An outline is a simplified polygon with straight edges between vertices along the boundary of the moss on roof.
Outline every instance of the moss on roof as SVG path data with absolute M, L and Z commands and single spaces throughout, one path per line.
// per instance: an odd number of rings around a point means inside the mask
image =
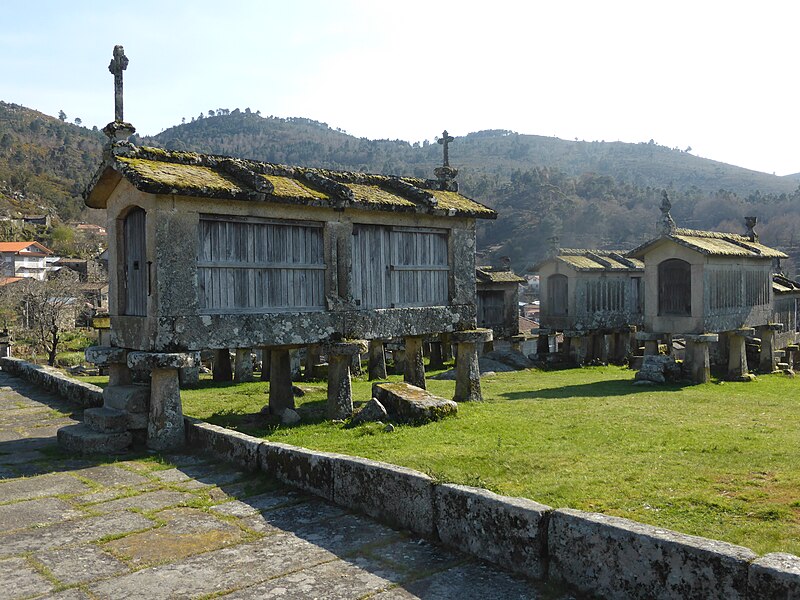
M 277 197 L 284 198 L 296 198 L 300 199 L 307 198 L 316 198 L 324 200 L 330 199 L 328 195 L 322 191 L 314 190 L 300 181 L 287 176 L 265 175 L 260 175 L 266 180 L 273 185 L 274 189 L 272 194 Z
M 445 210 L 455 210 L 461 212 L 467 212 L 471 214 L 492 217 L 497 214 L 494 210 L 461 195 L 456 192 L 430 189 L 429 192 L 433 195 L 437 202 L 437 208 Z
M 142 178 L 148 181 L 167 186 L 179 191 L 187 189 L 203 189 L 226 192 L 239 193 L 245 191 L 234 179 L 207 166 L 191 165 L 134 158 L 118 157 L 117 159 Z
M 476 277 L 479 282 L 494 283 L 525 283 L 525 279 L 517 275 L 513 271 L 497 270 L 491 267 L 476 267 Z
M 176 193 L 187 196 L 237 200 L 274 201 L 318 205 L 321 201 L 340 211 L 351 205 L 367 209 L 387 211 L 398 210 L 433 214 L 443 216 L 459 216 L 496 218 L 495 211 L 455 192 L 441 189 L 453 183 L 415 178 L 286 166 L 228 157 L 133 146 L 127 143 L 113 145 L 103 164 L 84 195 L 89 206 L 103 208 L 122 175 L 143 192 L 157 194 Z
M 371 185 L 356 183 L 344 183 L 353 193 L 354 201 L 370 204 L 416 207 L 416 204 L 398 195 L 385 190 L 377 185 Z

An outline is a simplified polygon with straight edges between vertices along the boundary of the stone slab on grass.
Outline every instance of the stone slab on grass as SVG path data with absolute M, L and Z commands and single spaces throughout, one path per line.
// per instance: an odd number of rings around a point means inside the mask
M 749 598 L 800 599 L 800 557 L 794 555 L 782 553 L 774 553 L 765 555 L 751 563 L 748 581 Z
M 422 424 L 441 419 L 457 413 L 458 405 L 453 401 L 433 395 L 425 390 L 405 382 L 396 382 L 390 383 L 385 382 L 372 384 L 372 396 L 377 399 L 386 409 L 390 418 L 396 421 L 414 424 Z
M 722 542 L 682 534 L 616 517 L 567 509 L 559 509 L 551 513 L 548 535 L 550 577 L 570 584 L 581 590 L 609 598 L 648 598 L 671 599 L 696 598 L 730 600 L 747 598 L 748 567 L 757 555 L 749 549 Z
M 356 457 L 342 457 L 337 458 L 333 466 L 333 501 L 340 506 L 359 511 L 390 525 L 404 528 L 425 536 L 435 535 L 433 503 L 433 480 L 423 473 L 407 468 Z
M 526 499 L 501 496 L 483 489 L 451 484 L 442 484 L 434 487 L 438 535 L 443 543 L 530 577 L 543 579 L 547 574 L 546 542 L 548 515 L 552 508 Z

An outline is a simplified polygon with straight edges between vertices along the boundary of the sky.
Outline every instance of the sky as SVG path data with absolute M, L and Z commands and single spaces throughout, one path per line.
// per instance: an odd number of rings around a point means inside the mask
M 114 118 L 113 78 L 108 69 L 115 43 L 123 45 L 130 63 L 124 74 L 125 118 L 142 134 L 152 134 L 217 108 L 260 110 L 263 116 L 306 117 L 369 139 L 434 140 L 446 128 L 454 137 L 488 128 L 590 141 L 654 142 L 718 161 L 778 175 L 800 172 L 800 121 L 797 117 L 798 70 L 797 32 L 800 4 L 792 0 L 703 0 L 659 2 L 608 0 L 368 0 L 137 0 L 133 2 L 0 0 L 0 98 L 55 116 L 63 109 L 69 121 L 80 118 L 84 126 L 103 126 Z M 457 146 L 453 146 L 450 159 L 457 166 Z

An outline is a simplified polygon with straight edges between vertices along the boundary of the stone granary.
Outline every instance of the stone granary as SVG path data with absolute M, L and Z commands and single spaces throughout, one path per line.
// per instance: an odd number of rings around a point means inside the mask
M 499 269 L 486 266 L 476 267 L 477 318 L 478 326 L 492 329 L 495 339 L 509 339 L 519 334 L 519 285 L 526 283 L 525 279 L 517 275 L 509 269 Z
M 775 263 L 786 255 L 759 242 L 754 230 L 756 218 L 747 218 L 748 233 L 744 235 L 677 228 L 669 213 L 670 203 L 665 191 L 662 203 L 662 234 L 628 253 L 629 257 L 642 260 L 645 266 L 644 331 L 638 337 L 645 342 L 645 353 L 655 353 L 659 341 L 667 342 L 673 336 L 684 337 L 687 343 L 686 360 L 695 381 L 707 381 L 709 366 L 709 343 L 719 341 L 722 333 L 729 348 L 728 359 L 729 377 L 734 378 L 746 377 L 748 373 L 745 350 L 745 338 L 754 335 L 757 328 L 762 339 L 771 336 L 775 326 L 772 322 L 772 276 Z
M 793 368 L 797 348 L 794 348 L 799 338 L 800 326 L 798 319 L 798 311 L 800 300 L 800 282 L 791 279 L 781 274 L 775 273 L 772 280 L 773 299 L 773 312 L 771 320 L 776 326 L 771 346 L 775 349 L 789 348 L 786 358 L 789 367 Z M 764 359 L 769 358 L 767 353 L 769 349 L 764 347 L 766 342 L 762 339 L 762 346 L 763 354 L 767 355 Z M 759 365 L 763 369 L 769 365 Z
M 573 249 L 558 249 L 553 256 L 538 263 L 531 269 L 538 272 L 540 277 L 540 303 L 539 355 L 548 351 L 548 337 L 562 331 L 564 340 L 562 351 L 565 358 L 581 363 L 589 362 L 593 360 L 621 362 L 631 350 L 631 333 L 642 324 L 644 264 L 640 260 L 628 257 L 621 251 Z
M 111 339 L 115 350 L 100 357 L 120 365 L 117 376 L 112 364 L 110 387 L 127 384 L 126 368 L 143 367 L 153 369 L 148 444 L 156 448 L 175 444 L 178 434 L 162 442 L 156 438 L 171 427 L 181 427 L 178 370 L 197 362 L 199 350 L 264 347 L 271 349 L 270 411 L 277 414 L 293 406 L 288 350 L 302 346 L 322 344 L 328 357 L 328 417 L 345 419 L 353 412 L 349 367 L 352 355 L 367 352 L 367 340 L 405 337 L 407 382 L 425 387 L 422 353 L 423 337 L 451 331 L 466 373 L 477 358 L 474 345 L 492 333 L 475 329 L 475 218 L 496 218 L 496 212 L 459 194 L 454 169 L 447 164 L 435 170 L 438 179 L 429 180 L 276 165 L 233 158 L 132 146 L 127 140 L 133 129 L 117 112 L 117 120 L 104 129 L 114 139 L 105 149 L 104 160 L 85 193 L 87 206 L 108 211 Z M 467 381 L 456 390 L 472 389 Z M 157 378 L 163 391 L 155 390 Z

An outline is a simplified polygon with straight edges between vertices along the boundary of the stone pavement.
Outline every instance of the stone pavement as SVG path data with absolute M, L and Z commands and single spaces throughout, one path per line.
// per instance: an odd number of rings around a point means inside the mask
M 73 406 L 0 371 L 0 597 L 6 599 L 41 598 L 68 600 L 107 598 L 182 598 L 379 599 L 564 599 L 573 597 L 564 591 L 510 575 L 490 565 L 437 546 L 283 486 L 259 474 L 247 474 L 205 456 L 144 454 L 85 458 L 63 455 L 56 443 L 56 429 L 81 417 Z

